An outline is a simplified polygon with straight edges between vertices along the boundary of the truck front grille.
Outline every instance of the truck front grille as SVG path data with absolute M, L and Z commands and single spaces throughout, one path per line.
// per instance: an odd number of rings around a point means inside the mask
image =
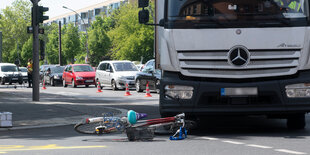
M 278 76 L 291 75 L 296 73 L 299 62 L 300 53 L 300 49 L 291 49 L 289 50 L 249 50 L 250 54 L 250 62 L 245 66 L 240 67 L 231 65 L 228 61 L 228 50 L 197 51 L 178 51 L 178 58 L 180 65 L 181 73 L 186 76 L 199 77 L 227 78 L 233 78 L 237 79 L 246 78 L 267 77 Z

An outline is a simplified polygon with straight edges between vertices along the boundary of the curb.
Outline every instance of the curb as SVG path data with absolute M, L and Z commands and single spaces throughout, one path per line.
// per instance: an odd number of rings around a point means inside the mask
M 0 126 L 0 132 L 3 131 L 13 131 L 18 130 L 33 129 L 44 128 L 57 127 L 61 126 L 74 125 L 79 122 L 83 119 L 91 117 L 95 117 L 94 116 L 86 115 L 81 115 L 79 116 L 68 117 L 58 118 L 48 119 L 36 120 L 34 121 L 39 122 L 35 125 L 29 125 L 8 127 L 2 128 Z M 117 117 L 122 117 L 127 116 L 127 111 L 129 110 L 124 109 L 108 107 L 105 108 L 107 108 L 117 110 L 121 112 L 120 114 L 114 116 Z M 28 121 L 16 121 L 19 122 L 33 122 L 30 120 L 26 120 Z M 47 122 L 49 123 L 46 123 Z M 67 122 L 69 123 L 66 123 Z

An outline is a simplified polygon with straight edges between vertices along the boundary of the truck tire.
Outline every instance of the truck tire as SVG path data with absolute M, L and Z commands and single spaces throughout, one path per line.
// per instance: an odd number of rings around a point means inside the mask
M 304 129 L 306 125 L 305 114 L 303 113 L 301 114 L 296 114 L 288 116 L 287 121 L 287 128 L 290 129 L 297 130 Z

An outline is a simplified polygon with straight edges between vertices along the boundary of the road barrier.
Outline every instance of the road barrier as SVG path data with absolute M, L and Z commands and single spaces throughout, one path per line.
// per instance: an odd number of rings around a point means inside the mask
M 152 97 L 150 93 L 149 84 L 149 82 L 147 82 L 146 87 L 146 95 L 143 97 Z
M 128 83 L 126 81 L 126 89 L 125 96 L 129 96 L 133 94 L 130 94 Z
M 97 93 L 98 93 L 102 92 L 101 87 L 101 85 L 99 81 L 97 83 Z

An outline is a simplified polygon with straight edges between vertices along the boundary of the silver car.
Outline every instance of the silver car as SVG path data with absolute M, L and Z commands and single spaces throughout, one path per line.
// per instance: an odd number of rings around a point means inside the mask
M 103 61 L 99 63 L 99 64 L 96 71 L 96 82 L 100 82 L 100 86 L 111 86 L 113 90 L 124 89 L 126 88 L 126 83 L 128 83 L 129 88 L 134 88 L 135 86 L 135 76 L 138 71 L 137 67 L 130 61 Z

